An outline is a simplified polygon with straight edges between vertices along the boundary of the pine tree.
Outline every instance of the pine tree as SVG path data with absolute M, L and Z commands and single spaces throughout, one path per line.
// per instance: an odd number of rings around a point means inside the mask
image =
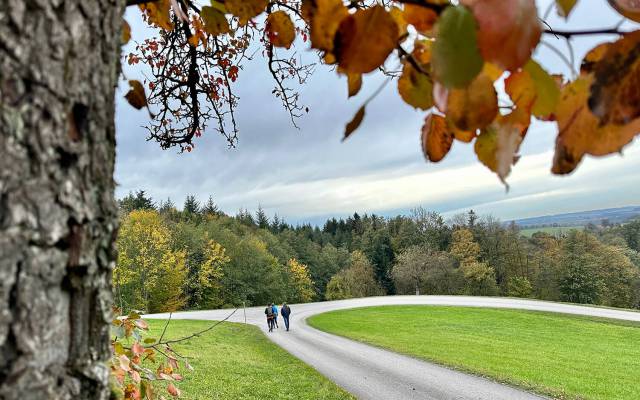
M 183 212 L 188 216 L 191 215 L 195 215 L 199 213 L 200 209 L 200 205 L 194 195 L 187 195 L 183 208 Z
M 218 207 L 213 200 L 212 196 L 210 195 L 207 202 L 203 207 L 202 210 L 202 214 L 207 215 L 220 215 L 221 213 Z
M 269 227 L 269 220 L 266 214 L 260 205 L 256 213 L 256 222 L 259 228 L 264 229 L 268 229 Z

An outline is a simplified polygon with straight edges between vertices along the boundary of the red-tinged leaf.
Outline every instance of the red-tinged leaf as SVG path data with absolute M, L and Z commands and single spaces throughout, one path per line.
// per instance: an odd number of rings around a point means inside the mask
M 137 386 L 131 383 L 126 386 L 125 391 L 125 399 L 128 400 L 139 400 L 141 397 L 140 392 Z
M 123 20 L 121 38 L 122 45 L 128 43 L 131 38 L 131 29 L 129 24 L 124 18 Z
M 424 110 L 431 108 L 434 104 L 432 95 L 433 91 L 433 85 L 431 77 L 423 72 L 417 70 L 408 62 L 405 61 L 402 74 L 398 80 L 398 91 L 403 100 L 408 104 L 416 108 Z
M 136 342 L 132 345 L 131 350 L 134 355 L 138 355 L 143 354 L 145 350 L 143 346 L 140 343 Z
M 138 319 L 134 321 L 134 324 L 139 328 L 144 330 L 148 330 L 149 326 L 147 322 L 146 321 L 141 319 Z M 145 338 L 145 342 L 146 344 L 146 340 Z
M 177 373 L 173 373 L 172 375 L 171 373 L 171 376 L 173 379 L 177 381 L 181 381 L 183 379 L 182 375 L 181 375 Z
M 423 153 L 426 159 L 432 162 L 439 162 L 447 155 L 453 143 L 454 137 L 453 133 L 448 129 L 446 119 L 438 114 L 429 113 L 421 130 L 421 140 Z
M 498 104 L 497 93 L 494 87 L 493 82 L 486 74 L 481 74 L 464 89 L 453 89 L 449 91 L 447 107 L 447 115 L 456 127 L 464 131 L 474 131 L 477 129 L 481 129 L 490 124 L 498 114 Z
M 363 120 L 365 115 L 365 106 L 362 106 L 356 113 L 353 118 L 346 126 L 343 141 L 345 140 L 359 127 Z
M 440 17 L 437 27 L 437 37 L 432 49 L 431 61 L 434 77 L 447 88 L 462 88 L 466 86 L 479 74 L 482 69 L 484 61 L 479 53 L 476 31 L 477 25 L 472 13 L 464 6 L 452 6 L 446 8 Z
M 290 47 L 295 39 L 295 27 L 289 16 L 285 11 L 280 10 L 272 13 L 267 17 L 265 31 L 270 42 L 277 47 L 290 48 Z
M 163 372 L 159 373 L 158 374 L 158 378 L 161 379 L 169 381 L 172 381 L 173 379 L 171 375 Z
M 534 0 L 461 0 L 461 3 L 470 7 L 478 23 L 478 42 L 481 54 L 485 61 L 491 62 L 506 70 L 514 71 L 523 66 L 530 58 L 533 51 L 538 44 L 541 36 L 542 30 Z
M 172 370 L 178 370 L 179 368 L 177 359 L 173 358 L 174 357 L 169 357 L 168 360 L 169 365 L 171 366 Z
M 595 79 L 591 87 L 591 95 L 589 99 L 589 106 L 594 115 L 599 117 L 601 126 L 611 123 L 619 125 L 626 124 L 640 116 L 640 30 L 628 34 L 610 45 L 604 55 L 594 66 Z
M 171 383 L 167 386 L 167 389 L 168 393 L 172 395 L 174 397 L 179 397 L 181 393 L 179 389 Z
M 138 371 L 134 370 L 132 370 L 129 372 L 130 378 L 131 376 L 132 381 L 138 384 L 141 382 L 141 377 Z
M 341 69 L 350 73 L 368 73 L 381 66 L 397 45 L 398 33 L 398 28 L 394 19 L 383 6 L 377 5 L 370 8 L 359 10 L 343 19 L 336 34 L 334 42 L 334 53 Z
M 143 85 L 137 80 L 129 80 L 130 90 L 125 96 L 127 100 L 133 107 L 137 109 L 141 109 L 147 106 L 147 101 L 145 91 Z
M 434 103 L 438 110 L 443 113 L 446 113 L 447 105 L 448 101 L 449 91 L 445 86 L 436 81 L 433 87 L 433 95 Z
M 118 357 L 119 363 L 119 365 L 122 370 L 128 372 L 131 370 L 129 358 L 125 355 L 121 355 Z
M 608 0 L 609 4 L 615 9 L 622 15 L 636 22 L 640 22 L 640 2 L 637 0 Z

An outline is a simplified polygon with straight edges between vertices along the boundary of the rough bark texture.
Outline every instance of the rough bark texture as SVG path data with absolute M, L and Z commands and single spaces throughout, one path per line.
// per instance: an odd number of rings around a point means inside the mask
M 120 35 L 123 0 L 0 0 L 0 399 L 102 399 L 108 397 L 108 369 L 105 362 L 109 355 L 108 333 L 111 310 L 111 274 L 114 264 L 114 240 L 117 227 L 113 174 L 115 153 L 114 94 L 119 68 Z

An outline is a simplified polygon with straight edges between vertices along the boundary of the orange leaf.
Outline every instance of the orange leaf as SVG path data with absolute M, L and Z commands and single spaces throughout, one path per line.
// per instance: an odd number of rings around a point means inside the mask
M 157 1 L 140 4 L 139 7 L 146 15 L 148 19 L 149 23 L 157 26 L 165 30 L 169 31 L 173 29 L 173 25 L 171 21 L 171 16 L 170 12 L 171 8 L 170 0 L 157 0 Z
M 461 130 L 472 131 L 483 128 L 488 125 L 494 120 L 498 113 L 498 107 L 497 94 L 492 81 L 486 74 L 480 74 L 465 89 L 453 89 L 449 91 L 447 106 L 447 115 L 455 125 Z
M 174 383 L 169 383 L 168 387 L 167 385 L 167 390 L 169 394 L 170 394 L 174 397 L 179 397 L 181 393 L 179 389 L 172 384 Z
M 589 90 L 594 76 L 588 75 L 579 78 L 563 88 L 557 112 L 557 118 L 559 133 L 556 142 L 556 148 L 552 172 L 556 174 L 566 174 L 572 172 L 580 162 L 585 154 L 600 156 L 618 152 L 634 138 L 640 131 L 640 117 L 625 125 L 616 125 L 610 124 L 601 126 L 598 119 L 590 110 L 587 104 Z
M 352 119 L 346 126 L 343 141 L 345 140 L 359 127 L 363 120 L 365 115 L 365 106 L 362 106 L 357 112 Z
M 589 51 L 585 56 L 582 62 L 580 70 L 581 74 L 588 74 L 594 71 L 595 66 L 605 55 L 611 43 L 601 43 Z
M 366 73 L 374 70 L 383 64 L 397 43 L 398 35 L 398 28 L 393 17 L 387 12 L 383 6 L 377 5 L 370 8 L 358 10 L 355 14 L 347 16 L 341 23 L 334 41 L 334 51 L 339 65 L 344 71 L 352 73 Z
M 288 49 L 292 44 L 295 39 L 295 27 L 289 16 L 285 11 L 280 10 L 272 13 L 267 17 L 265 30 L 268 38 L 273 45 L 277 47 L 283 47 Z
M 542 30 L 538 17 L 535 0 L 462 0 L 461 3 L 471 8 L 478 23 L 478 42 L 481 53 L 485 61 L 491 62 L 506 70 L 513 71 L 522 66 L 528 61 L 541 36 Z
M 360 90 L 362 86 L 362 74 L 352 73 L 347 73 L 348 85 L 348 97 L 351 97 L 357 95 Z
M 609 4 L 615 9 L 622 15 L 636 22 L 640 22 L 640 3 L 636 0 L 608 0 Z
M 303 0 L 302 7 L 302 14 L 310 27 L 311 47 L 328 52 L 332 52 L 334 45 L 334 38 L 342 20 L 349 15 L 348 10 L 344 5 L 342 0 Z
M 129 92 L 124 96 L 127 100 L 133 107 L 137 109 L 141 109 L 147 106 L 147 101 L 145 93 L 144 88 L 140 82 L 136 80 L 129 80 L 130 88 Z
M 124 44 L 128 43 L 131 37 L 131 30 L 130 26 L 127 21 L 123 19 L 121 38 L 122 44 Z
M 429 113 L 422 128 L 421 133 L 422 148 L 425 158 L 433 162 L 439 162 L 445 157 L 451 148 L 453 142 L 454 136 L 447 127 L 447 124 L 445 118 L 437 114 Z
M 511 123 L 506 118 L 498 118 L 498 120 L 483 130 L 476 140 L 474 148 L 479 160 L 492 171 L 497 174 L 500 180 L 506 184 L 505 178 L 510 174 L 512 165 L 516 163 L 519 157 L 517 154 L 524 136 L 524 134 L 519 127 Z
M 270 0 L 225 0 L 224 3 L 228 12 L 237 17 L 241 26 L 246 25 L 248 21 L 264 12 Z
M 134 355 L 138 355 L 143 354 L 145 350 L 143 346 L 138 342 L 136 342 L 132 345 L 131 350 Z
M 416 108 L 424 110 L 431 108 L 434 104 L 432 95 L 433 89 L 433 85 L 431 77 L 415 69 L 409 62 L 405 62 L 402 74 L 398 81 L 398 90 L 403 100 L 408 104 Z
M 403 16 L 405 21 L 409 24 L 413 25 L 417 31 L 423 34 L 429 34 L 433 28 L 438 16 L 434 10 L 419 5 L 405 4 Z
M 600 124 L 605 125 L 609 123 L 620 124 L 625 124 L 640 116 L 640 31 L 635 31 L 624 36 L 609 46 L 605 54 L 594 66 L 595 79 L 591 87 L 591 95 L 589 99 L 589 106 L 594 115 L 600 118 Z

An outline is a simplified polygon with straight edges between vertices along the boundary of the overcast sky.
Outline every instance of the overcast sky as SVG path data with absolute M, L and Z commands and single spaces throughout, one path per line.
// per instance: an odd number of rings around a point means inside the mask
M 126 88 L 123 84 L 117 98 L 116 127 L 117 131 L 116 196 L 121 197 L 132 191 L 143 189 L 157 200 L 171 198 L 180 208 L 186 194 L 193 194 L 204 202 L 211 194 L 222 210 L 233 215 L 240 207 L 255 210 L 260 204 L 270 216 L 276 213 L 292 223 L 308 222 L 317 223 L 327 216 L 344 216 L 355 212 L 394 215 L 420 205 L 449 215 L 472 208 L 481 213 L 490 213 L 505 220 L 572 211 L 640 204 L 640 187 L 636 172 L 640 169 L 640 146 L 636 143 L 629 145 L 623 154 L 599 159 L 587 158 L 572 176 L 557 177 L 550 174 L 556 128 L 555 124 L 534 122 L 521 148 L 522 157 L 508 179 L 511 189 L 507 192 L 496 176 L 477 161 L 471 145 L 456 142 L 450 154 L 439 164 L 425 163 L 420 146 L 420 130 L 425 114 L 401 102 L 394 81 L 367 107 L 367 115 L 360 129 L 346 142 L 341 142 L 344 126 L 364 100 L 379 86 L 380 78 L 374 74 L 365 77 L 362 93 L 354 99 L 346 100 L 346 81 L 321 65 L 302 89 L 303 102 L 310 107 L 310 113 L 299 120 L 299 130 L 292 126 L 288 116 L 271 94 L 272 84 L 264 60 L 258 56 L 241 71 L 237 91 L 241 98 L 237 114 L 241 137 L 236 149 L 228 149 L 224 140 L 211 130 L 196 142 L 195 152 L 180 154 L 175 150 L 161 150 L 155 142 L 146 142 L 143 127 L 148 117 L 145 112 L 132 109 L 122 98 Z M 612 27 L 621 19 L 603 0 L 581 0 L 567 24 L 553 12 L 548 21 L 554 28 L 568 29 Z M 554 53 L 542 47 L 534 57 L 551 72 L 567 72 L 568 68 Z M 596 44 L 613 38 L 607 36 L 572 39 L 576 63 Z M 133 40 L 141 40 L 149 33 L 139 20 L 139 12 L 135 8 L 126 13 L 133 30 Z M 140 78 L 140 71 L 125 64 L 124 71 L 128 79 Z M 546 35 L 542 39 L 566 51 L 562 40 Z M 537 1 L 540 9 L 545 10 L 550 1 Z

